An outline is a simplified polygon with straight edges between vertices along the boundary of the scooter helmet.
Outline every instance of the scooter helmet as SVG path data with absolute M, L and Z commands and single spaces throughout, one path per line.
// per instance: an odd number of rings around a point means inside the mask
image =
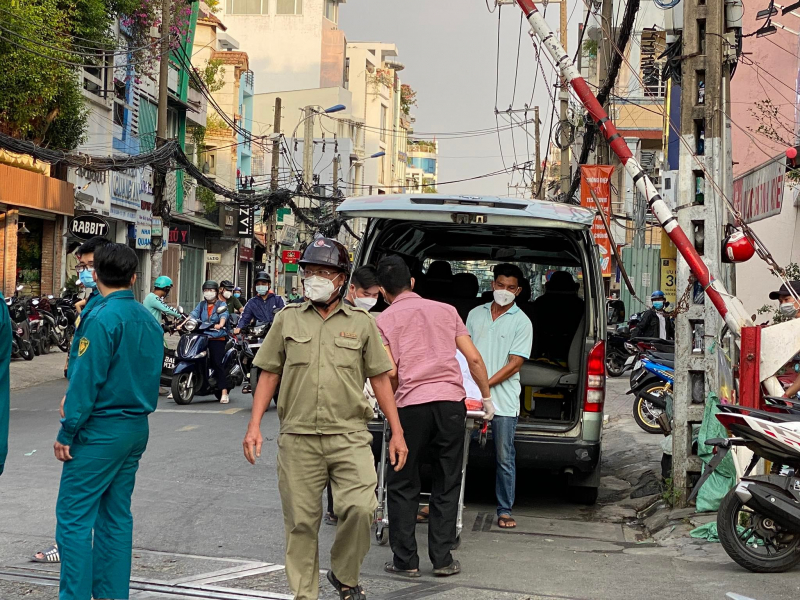
M 667 298 L 666 297 L 664 292 L 660 290 L 655 290 L 651 295 L 651 301 L 658 300 L 664 300 Z
M 232 289 L 233 289 L 234 285 L 232 281 L 228 280 L 222 280 L 219 284 L 221 288 Z
M 219 284 L 214 280 L 208 280 L 203 283 L 202 288 L 203 291 L 208 290 L 214 290 L 219 291 Z
M 351 265 L 348 252 L 344 245 L 334 239 L 328 238 L 318 235 L 304 251 L 299 263 L 302 268 L 308 265 L 323 265 L 333 267 L 349 275 L 351 269 Z
M 734 230 L 725 237 L 722 243 L 722 249 L 721 258 L 723 263 L 739 263 L 747 261 L 755 255 L 755 248 L 752 243 L 741 230 Z
M 173 285 L 172 279 L 166 276 L 162 275 L 157 278 L 154 283 L 154 289 L 164 289 L 169 290 Z
M 257 273 L 257 274 L 254 281 L 256 284 L 260 281 L 266 282 L 267 284 L 271 284 L 271 279 L 269 275 L 268 275 L 266 271 L 261 271 Z

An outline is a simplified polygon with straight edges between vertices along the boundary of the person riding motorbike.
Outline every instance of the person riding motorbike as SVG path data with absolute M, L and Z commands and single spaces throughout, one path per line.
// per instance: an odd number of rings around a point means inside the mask
M 229 280 L 222 280 L 220 283 L 220 297 L 226 302 L 229 314 L 241 314 L 243 307 L 241 301 L 234 296 L 234 284 Z
M 161 325 L 163 316 L 166 315 L 177 317 L 181 316 L 179 312 L 166 304 L 165 300 L 170 292 L 173 285 L 171 278 L 163 275 L 157 278 L 154 283 L 154 290 L 146 296 L 143 302 L 144 307 L 155 317 L 160 326 Z
M 666 340 L 670 340 L 674 339 L 674 325 L 671 316 L 665 312 L 667 304 L 664 292 L 660 290 L 656 290 L 651 295 L 652 308 L 645 312 L 634 333 L 635 337 L 657 338 Z
M 241 302 L 242 291 L 241 287 L 237 286 L 235 286 L 233 292 L 233 297 L 237 299 Z
M 247 302 L 242 313 L 238 326 L 233 333 L 238 334 L 242 328 L 247 327 L 253 319 L 257 322 L 271 324 L 273 322 L 275 313 L 285 306 L 283 299 L 275 294 L 271 290 L 271 279 L 266 272 L 262 271 L 256 275 L 255 284 L 255 289 L 256 295 Z
M 209 337 L 208 350 L 216 374 L 217 386 L 221 391 L 220 403 L 225 404 L 229 403 L 228 384 L 227 377 L 223 364 L 226 337 L 225 324 L 228 318 L 227 303 L 219 297 L 220 286 L 215 280 L 208 280 L 202 285 L 203 299 L 189 315 L 202 323 L 211 323 L 214 325 L 204 332 Z M 220 307 L 226 307 L 225 312 L 217 312 Z

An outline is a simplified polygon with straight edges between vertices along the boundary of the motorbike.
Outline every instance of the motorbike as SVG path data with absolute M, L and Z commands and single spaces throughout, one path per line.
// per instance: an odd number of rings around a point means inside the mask
M 255 396 L 256 387 L 262 370 L 253 364 L 253 360 L 267 335 L 271 327 L 271 323 L 258 322 L 242 331 L 244 335 L 246 333 L 243 357 L 242 362 L 251 394 Z M 273 396 L 273 402 L 277 405 L 280 388 L 280 383 L 277 387 Z
M 667 396 L 672 394 L 674 378 L 674 354 L 647 352 L 639 360 L 631 376 L 631 389 L 626 393 L 635 395 L 633 407 L 633 416 L 638 426 L 648 433 L 662 433 L 662 427 L 659 423 L 659 417 L 664 411 L 666 407 Z
M 28 299 L 27 304 L 28 320 L 30 328 L 30 335 L 32 344 L 36 355 L 48 354 L 52 347 L 52 340 L 50 336 L 50 320 L 43 316 L 44 310 L 41 314 L 39 310 L 40 299 L 35 297 Z
M 160 385 L 164 387 L 171 388 L 173 374 L 176 364 L 176 349 L 167 347 L 165 343 L 164 348 L 164 356 L 160 381 Z M 174 317 L 170 315 L 164 315 L 162 322 L 162 328 L 165 334 L 171 335 L 177 332 L 178 328 L 182 326 L 189 318 L 186 314 L 185 316 L 183 307 L 179 305 L 178 312 L 183 316 L 179 317 Z
M 4 298 L 10 315 L 12 334 L 12 357 L 17 358 L 22 358 L 29 361 L 34 359 L 34 351 L 33 346 L 30 340 L 30 332 L 26 309 L 24 303 L 15 295 L 14 297 Z M 17 291 L 23 289 L 20 285 Z
M 208 344 L 210 338 L 204 333 L 213 326 L 210 322 L 200 324 L 194 319 L 188 318 L 183 325 L 184 333 L 179 341 L 175 356 L 176 364 L 172 373 L 171 390 L 176 403 L 182 405 L 190 404 L 196 396 L 202 396 L 212 394 L 219 400 L 223 391 L 217 387 L 217 379 L 210 360 Z M 227 334 L 223 364 L 229 384 L 229 391 L 242 384 L 244 376 L 241 360 L 244 343 L 235 336 Z M 218 314 L 226 311 L 226 307 L 219 307 Z
M 783 398 L 767 397 L 765 410 L 753 409 L 736 405 L 719 405 L 720 411 L 716 417 L 734 437 L 705 440 L 706 444 L 715 447 L 715 453 L 689 498 L 691 502 L 705 482 L 733 448 L 746 447 L 755 454 L 741 479 L 722 501 L 717 516 L 717 527 L 720 541 L 727 554 L 742 567 L 756 573 L 785 572 L 800 563 L 800 441 L 800 401 Z M 769 473 L 762 475 L 752 475 L 753 470 L 762 458 L 773 463 Z
M 78 312 L 75 307 L 78 298 L 74 295 L 66 296 L 66 288 L 62 288 L 62 297 L 54 299 L 50 296 L 51 302 L 55 302 L 54 318 L 55 316 L 55 333 L 58 340 L 57 345 L 64 352 L 69 352 L 72 340 L 74 336 L 78 316 Z

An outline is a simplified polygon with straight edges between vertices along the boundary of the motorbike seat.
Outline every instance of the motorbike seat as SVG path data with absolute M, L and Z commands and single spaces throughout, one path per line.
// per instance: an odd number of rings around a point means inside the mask
M 651 352 L 647 354 L 656 362 L 674 368 L 675 357 L 674 353 Z

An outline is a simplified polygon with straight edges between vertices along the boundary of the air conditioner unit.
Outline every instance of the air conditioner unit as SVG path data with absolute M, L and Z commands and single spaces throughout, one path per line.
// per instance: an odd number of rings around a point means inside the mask
M 678 170 L 674 170 L 672 171 L 662 171 L 661 176 L 661 196 L 673 212 L 676 210 L 677 204 Z

